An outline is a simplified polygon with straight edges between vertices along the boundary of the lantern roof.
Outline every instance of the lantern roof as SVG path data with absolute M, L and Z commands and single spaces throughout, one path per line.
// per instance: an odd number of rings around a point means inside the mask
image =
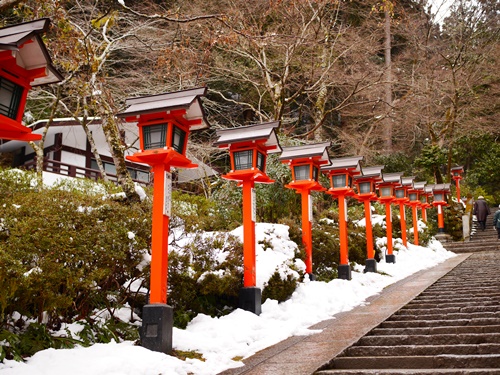
M 283 162 L 287 161 L 291 161 L 295 159 L 299 159 L 312 158 L 318 160 L 320 164 L 329 165 L 331 162 L 328 153 L 327 148 L 331 146 L 331 142 L 323 142 L 325 143 L 310 144 L 295 146 L 283 147 L 283 150 L 279 160 Z
M 49 18 L 44 18 L 39 20 L 8 26 L 0 29 L 0 54 L 10 53 L 18 66 L 29 71 L 34 69 L 45 68 L 45 75 L 35 77 L 31 83 L 31 86 L 36 86 L 58 82 L 63 79 L 62 75 L 56 69 L 53 64 L 46 47 L 40 35 L 47 32 L 50 22 Z
M 361 173 L 361 167 L 360 163 L 364 157 L 362 156 L 354 156 L 350 157 L 331 159 L 331 163 L 329 166 L 325 166 L 320 169 L 325 172 L 338 170 L 339 171 L 345 170 L 353 174 L 357 174 Z
M 435 184 L 433 187 L 433 192 L 439 191 L 448 192 L 450 191 L 450 183 L 445 183 L 441 184 Z
M 405 176 L 401 177 L 401 185 L 405 187 L 412 187 L 413 185 L 413 181 L 415 178 L 414 176 L 410 176 L 404 177 Z
M 382 170 L 385 166 L 372 166 L 370 167 L 362 167 L 361 172 L 362 170 L 362 174 L 358 176 L 356 176 L 356 179 L 367 178 L 371 178 L 377 180 L 377 181 L 382 179 Z
M 463 166 L 457 166 L 450 168 L 450 172 L 454 172 L 463 173 L 464 171 L 464 170 Z
M 423 181 L 418 181 L 420 182 L 413 182 L 413 190 L 416 190 L 423 191 L 427 182 Z
M 190 122 L 190 130 L 198 130 L 210 127 L 206 119 L 200 98 L 206 94 L 207 87 L 201 87 L 199 88 L 189 89 L 185 90 L 154 95 L 126 99 L 126 105 L 129 107 L 124 111 L 116 115 L 121 118 L 139 116 L 145 114 L 151 114 L 172 111 L 182 109 L 186 111 L 183 117 Z
M 389 183 L 400 184 L 403 172 L 395 172 L 393 173 L 383 173 L 383 179 L 382 183 Z
M 262 142 L 268 153 L 276 153 L 282 151 L 275 130 L 279 125 L 279 121 L 265 123 L 245 126 L 234 128 L 219 129 L 215 132 L 218 138 L 214 145 L 222 149 L 228 149 L 232 144 L 241 143 L 258 142 L 258 141 Z
M 433 191 L 435 185 L 425 185 L 424 190 L 425 193 L 427 194 L 431 194 Z

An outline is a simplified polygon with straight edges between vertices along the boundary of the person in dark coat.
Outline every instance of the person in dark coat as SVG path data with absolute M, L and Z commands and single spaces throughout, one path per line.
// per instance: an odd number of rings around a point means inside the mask
M 497 210 L 495 213 L 493 221 L 493 226 L 496 228 L 498 236 L 498 240 L 500 240 L 500 210 Z M 500 204 L 499 207 L 500 209 Z
M 479 196 L 477 201 L 475 201 L 474 206 L 473 214 L 476 216 L 477 220 L 482 231 L 486 230 L 486 224 L 487 216 L 492 213 L 491 212 L 489 207 L 483 196 Z

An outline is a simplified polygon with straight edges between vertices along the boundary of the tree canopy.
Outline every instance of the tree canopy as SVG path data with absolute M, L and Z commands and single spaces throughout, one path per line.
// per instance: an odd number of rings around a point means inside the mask
M 46 41 L 55 63 L 66 77 L 61 84 L 32 91 L 28 108 L 34 119 L 68 116 L 83 119 L 93 116 L 103 117 L 103 125 L 118 171 L 123 170 L 122 184 L 133 195 L 125 167 L 119 169 L 125 146 L 114 141 L 118 137 L 120 124 L 113 115 L 122 110 L 127 97 L 167 92 L 204 85 L 210 89 L 204 104 L 214 129 L 275 120 L 280 120 L 280 132 L 285 138 L 306 142 L 329 140 L 333 142 L 332 157 L 363 154 L 368 164 L 402 154 L 412 162 L 425 151 L 437 149 L 445 156 L 444 166 L 431 166 L 430 175 L 440 172 L 446 181 L 451 165 L 464 165 L 469 169 L 480 166 L 485 154 L 477 152 L 472 161 L 463 140 L 468 139 L 473 143 L 496 142 L 498 138 L 499 75 L 498 71 L 499 5 L 493 0 L 471 1 L 455 0 L 443 22 L 439 23 L 424 0 L 372 0 L 368 1 L 322 0 L 226 0 L 214 2 L 194 1 L 29 0 L 2 3 L 2 24 L 6 25 L 48 16 L 53 22 Z M 204 160 L 215 157 L 218 151 L 210 147 L 213 131 L 199 136 L 193 144 L 195 154 Z

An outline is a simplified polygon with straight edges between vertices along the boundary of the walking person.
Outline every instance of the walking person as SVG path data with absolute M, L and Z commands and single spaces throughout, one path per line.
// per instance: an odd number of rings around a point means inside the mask
M 486 228 L 486 224 L 487 216 L 492 213 L 491 212 L 489 207 L 483 196 L 479 196 L 477 201 L 475 201 L 474 206 L 473 213 L 476 217 L 480 227 L 483 232 Z
M 493 225 L 496 229 L 498 236 L 498 240 L 500 240 L 500 210 L 499 210 L 495 212 L 493 219 Z M 500 209 L 500 204 L 499 207 Z

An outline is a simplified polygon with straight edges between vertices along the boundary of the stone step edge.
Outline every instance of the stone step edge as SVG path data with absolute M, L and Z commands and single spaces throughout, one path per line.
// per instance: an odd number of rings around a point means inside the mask
M 447 368 L 452 369 L 491 367 L 495 368 L 500 362 L 500 354 L 489 354 L 485 355 L 448 355 L 426 356 L 405 356 L 383 357 L 337 357 L 330 363 L 331 369 L 383 369 L 392 368 L 399 369 L 403 368 L 408 369 L 424 369 Z

